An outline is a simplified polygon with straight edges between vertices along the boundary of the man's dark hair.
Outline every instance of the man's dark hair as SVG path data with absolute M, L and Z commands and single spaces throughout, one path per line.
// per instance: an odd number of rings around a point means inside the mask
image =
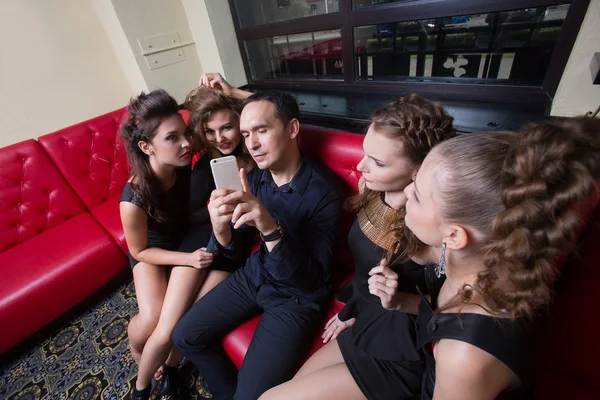
M 294 97 L 287 93 L 279 91 L 262 91 L 253 94 L 246 99 L 243 105 L 245 106 L 250 103 L 258 101 L 267 101 L 273 104 L 276 110 L 275 113 L 276 118 L 280 120 L 285 127 L 293 119 L 299 119 L 299 107 Z

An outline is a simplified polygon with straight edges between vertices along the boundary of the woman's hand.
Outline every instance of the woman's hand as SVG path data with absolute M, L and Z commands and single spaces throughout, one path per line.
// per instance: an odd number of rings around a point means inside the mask
M 209 267 L 212 263 L 214 258 L 214 254 L 206 251 L 206 248 L 203 247 L 190 254 L 188 265 L 189 265 L 197 269 L 204 269 Z
M 380 297 L 383 308 L 390 310 L 399 310 L 401 306 L 399 296 L 397 296 L 398 282 L 398 274 L 389 267 L 386 259 L 382 259 L 380 264 L 372 269 L 369 273 L 371 276 L 368 281 L 369 287 L 369 292 L 374 295 Z
M 328 321 L 325 327 L 325 331 L 322 336 L 323 343 L 327 343 L 327 342 L 336 338 L 346 329 L 354 324 L 356 320 L 354 317 L 346 321 L 340 321 L 338 314 L 336 314 Z
M 234 88 L 224 79 L 220 73 L 203 73 L 199 81 L 199 86 L 203 86 L 216 91 L 227 96 L 231 96 Z
M 226 96 L 235 98 L 243 100 L 250 96 L 253 93 L 246 91 L 242 90 L 231 86 L 223 77 L 220 73 L 203 73 L 199 81 L 199 86 L 203 86 L 215 91 Z

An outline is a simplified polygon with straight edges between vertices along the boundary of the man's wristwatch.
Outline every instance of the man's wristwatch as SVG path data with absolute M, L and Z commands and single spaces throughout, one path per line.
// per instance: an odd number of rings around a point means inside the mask
M 272 232 L 266 235 L 263 235 L 262 231 L 260 234 L 262 241 L 267 242 L 271 242 L 280 239 L 284 236 L 284 229 L 283 225 L 281 221 L 277 221 L 276 223 L 277 225 L 275 231 Z

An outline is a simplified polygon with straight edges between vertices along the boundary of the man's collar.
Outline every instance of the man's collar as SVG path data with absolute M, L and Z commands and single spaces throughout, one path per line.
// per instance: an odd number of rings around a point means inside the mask
M 301 160 L 300 158 L 300 167 L 290 182 L 277 188 L 284 192 L 288 192 L 290 189 L 302 195 L 304 194 L 311 175 L 312 167 L 310 160 L 300 151 Z M 261 177 L 260 181 L 268 184 L 272 184 L 272 186 L 277 187 L 277 186 L 273 180 L 271 172 L 267 169 L 261 171 Z

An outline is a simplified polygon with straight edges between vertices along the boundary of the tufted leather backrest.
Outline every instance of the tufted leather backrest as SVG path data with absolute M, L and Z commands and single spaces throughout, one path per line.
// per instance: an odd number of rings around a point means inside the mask
M 357 192 L 361 173 L 355 168 L 363 156 L 362 144 L 364 135 L 338 131 L 303 124 L 298 137 L 300 149 L 311 158 L 319 161 L 334 172 L 344 182 L 346 195 L 350 195 Z M 335 266 L 339 266 L 343 269 L 336 268 L 332 269 L 332 278 L 335 284 L 338 279 L 342 279 L 344 270 L 352 269 L 353 263 L 350 249 L 348 248 L 347 239 L 350 227 L 355 217 L 349 213 L 345 212 L 342 221 L 339 239 L 335 251 Z
M 190 115 L 189 111 L 185 110 L 180 110 L 179 112 L 183 119 L 186 124 L 188 124 L 190 116 Z
M 119 127 L 125 113 L 125 108 L 123 108 L 44 136 L 39 138 L 39 142 L 63 175 L 89 209 L 92 210 L 109 198 L 120 194 L 125 183 L 129 177 L 128 166 L 123 140 L 119 134 Z
M 362 174 L 355 168 L 364 155 L 362 145 L 364 135 L 339 131 L 308 125 L 302 125 L 298 138 L 300 149 L 313 159 L 320 161 L 323 165 L 335 172 L 347 184 L 345 189 L 349 192 L 357 192 L 358 182 Z
M 11 146 L 0 149 L 0 212 L 0 253 L 5 251 L 85 211 L 85 208 L 48 157 L 34 140 L 28 140 Z
M 80 197 L 90 211 L 110 198 L 120 195 L 124 185 L 130 176 L 130 172 L 123 140 L 119 133 L 119 127 L 126 113 L 126 108 L 122 108 L 56 132 L 40 137 L 39 142 L 63 175 Z M 189 117 L 189 112 L 181 109 L 180 113 L 187 124 Z

